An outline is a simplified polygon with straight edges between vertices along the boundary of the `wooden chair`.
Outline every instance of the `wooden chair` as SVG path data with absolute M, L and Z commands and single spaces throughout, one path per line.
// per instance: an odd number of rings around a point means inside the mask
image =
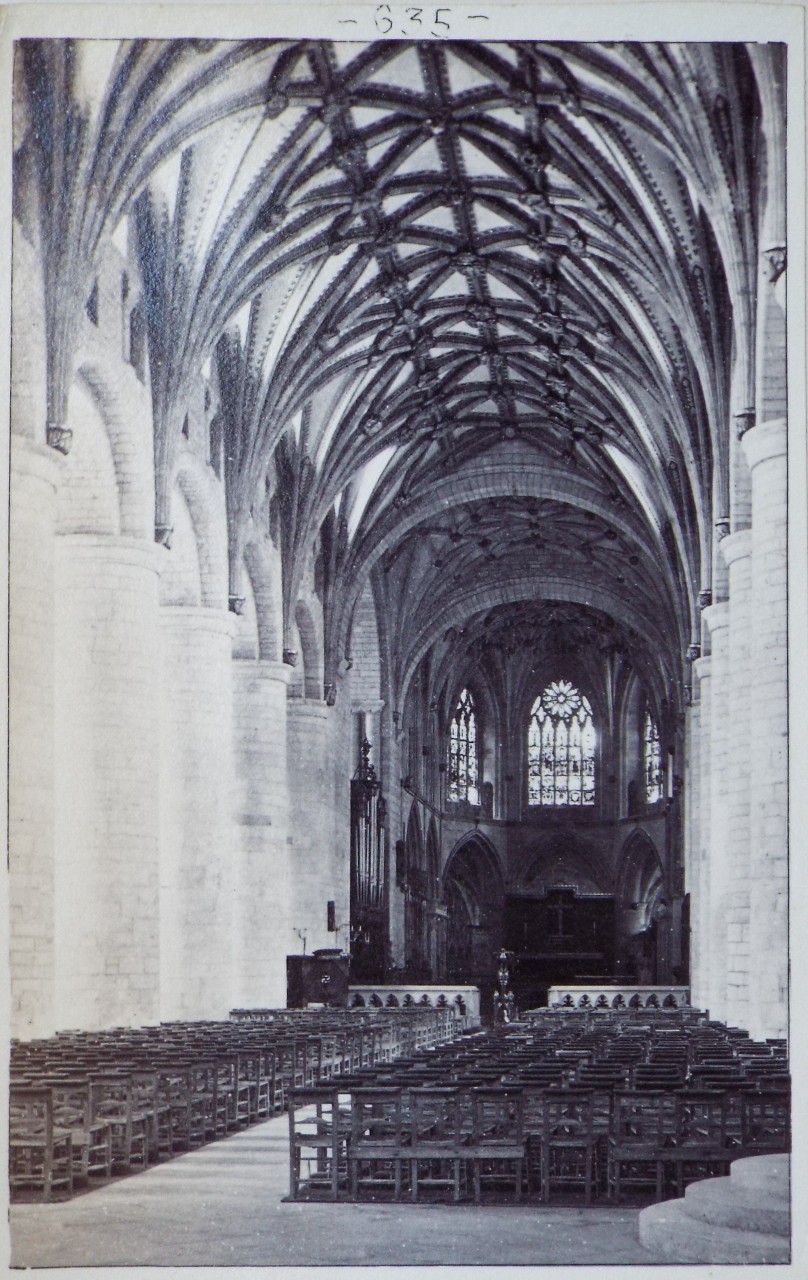
M 475 1202 L 480 1204 L 482 1184 L 513 1183 L 515 1201 L 521 1200 L 526 1161 L 526 1152 L 524 1126 L 524 1100 L 522 1090 L 517 1087 L 479 1087 L 472 1090 L 473 1110 L 473 1124 L 472 1147 L 470 1154 L 473 1169 Z
M 347 1187 L 348 1145 L 350 1134 L 350 1113 L 341 1109 L 339 1087 L 334 1083 L 291 1090 L 288 1104 L 289 1126 L 290 1200 L 319 1195 L 335 1201 L 339 1198 L 340 1189 Z
M 771 1090 L 765 1089 L 745 1092 L 741 1098 L 741 1156 L 751 1156 L 759 1154 L 789 1152 L 791 1148 L 790 1131 L 790 1092 L 786 1089 Z
M 149 1156 L 149 1114 L 135 1109 L 131 1081 L 128 1077 L 117 1075 L 98 1076 L 90 1082 L 91 1120 L 93 1124 L 106 1123 L 110 1130 L 112 1165 L 113 1171 L 130 1172 L 135 1168 L 146 1168 Z
M 348 1156 L 350 1195 L 353 1200 L 358 1200 L 360 1187 L 369 1188 L 372 1192 L 392 1189 L 395 1200 L 400 1200 L 402 1188 L 402 1165 L 408 1153 L 409 1135 L 405 1134 L 403 1123 L 402 1090 L 400 1086 L 358 1088 L 351 1093 L 351 1135 Z
M 92 1109 L 89 1084 L 83 1080 L 62 1079 L 51 1083 L 50 1089 L 53 1102 L 53 1121 L 56 1128 L 69 1131 L 71 1136 L 73 1159 L 73 1180 L 88 1182 L 92 1178 L 110 1178 L 112 1171 L 112 1137 L 109 1122 L 92 1120 Z
M 728 1173 L 730 1161 L 738 1156 L 737 1149 L 732 1150 L 728 1147 L 726 1129 L 726 1094 L 715 1091 L 684 1089 L 675 1094 L 676 1122 L 673 1142 L 663 1148 L 660 1158 L 667 1172 L 671 1174 L 676 1196 L 682 1196 L 690 1182 Z
M 69 1197 L 73 1191 L 73 1157 L 71 1132 L 54 1126 L 52 1093 L 48 1088 L 15 1087 L 10 1089 L 9 1177 L 11 1192 L 26 1189 L 41 1190 L 43 1202 L 51 1201 L 54 1191 L 63 1188 Z
M 548 1202 L 553 1184 L 583 1189 L 586 1205 L 590 1204 L 598 1176 L 597 1163 L 597 1137 L 594 1131 L 592 1093 L 587 1090 L 559 1089 L 550 1087 L 546 1090 L 541 1162 L 542 1170 L 542 1200 Z
M 473 1139 L 472 1109 L 468 1093 L 456 1088 L 435 1086 L 418 1086 L 409 1091 L 410 1112 L 409 1117 L 410 1140 L 406 1155 L 410 1176 L 411 1199 L 416 1202 L 420 1190 L 427 1188 L 450 1188 L 455 1202 L 460 1199 L 463 1185 L 461 1175 L 465 1170 L 465 1161 L 472 1156 L 468 1149 Z
M 612 1131 L 609 1142 L 608 1169 L 608 1187 L 610 1199 L 619 1204 L 624 1187 L 629 1186 L 646 1190 L 652 1188 L 657 1201 L 662 1198 L 663 1184 L 663 1166 L 661 1156 L 666 1141 L 665 1126 L 665 1094 L 661 1091 L 627 1090 L 614 1093 Z

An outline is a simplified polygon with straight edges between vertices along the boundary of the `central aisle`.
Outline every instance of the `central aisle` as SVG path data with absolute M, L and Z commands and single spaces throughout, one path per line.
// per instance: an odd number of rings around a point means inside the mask
M 283 1116 L 62 1204 L 11 1206 L 12 1265 L 16 1267 L 178 1266 L 550 1264 L 650 1264 L 656 1260 L 638 1243 L 638 1209 L 516 1206 L 325 1204 L 281 1203 L 288 1189 L 288 1120 Z

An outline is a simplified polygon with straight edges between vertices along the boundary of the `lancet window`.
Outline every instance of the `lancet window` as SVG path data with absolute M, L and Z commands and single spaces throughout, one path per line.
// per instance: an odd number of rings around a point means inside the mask
M 453 801 L 466 801 L 474 805 L 479 804 L 479 780 L 478 765 L 477 720 L 473 700 L 468 689 L 464 689 L 460 695 L 450 724 L 449 763 L 449 784 L 448 798 Z
M 644 720 L 644 755 L 645 795 L 646 803 L 651 804 L 663 798 L 663 774 L 660 741 L 658 725 L 647 709 Z

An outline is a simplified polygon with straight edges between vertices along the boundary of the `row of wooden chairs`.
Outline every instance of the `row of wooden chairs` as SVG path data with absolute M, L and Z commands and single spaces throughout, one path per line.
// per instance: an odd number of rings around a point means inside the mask
M 379 1013 L 277 1011 L 276 1015 L 242 1022 L 169 1023 L 147 1028 L 122 1028 L 107 1032 L 63 1032 L 46 1040 L 11 1045 L 10 1178 L 12 1192 L 38 1190 L 44 1199 L 73 1193 L 79 1184 L 93 1186 L 115 1174 L 134 1172 L 283 1112 L 289 1090 L 353 1071 L 373 1069 L 391 1062 L 400 1051 L 435 1046 L 457 1026 L 443 1011 L 421 1009 Z
M 470 1181 L 478 1204 L 485 1185 L 509 1186 L 518 1201 L 526 1188 L 547 1202 L 556 1189 L 582 1191 L 586 1205 L 604 1191 L 617 1203 L 628 1188 L 656 1199 L 682 1192 L 691 1180 L 726 1172 L 731 1161 L 741 1156 L 789 1149 L 789 1094 L 752 1091 L 739 1094 L 740 1128 L 736 1134 L 728 1122 L 731 1095 L 691 1088 L 674 1091 L 606 1090 L 530 1084 L 442 1086 L 414 1074 L 413 1080 L 371 1084 L 345 1082 L 292 1091 L 289 1107 L 290 1199 L 359 1199 L 363 1193 L 392 1195 L 398 1201 L 407 1189 L 412 1201 L 446 1188 L 455 1202 L 469 1192 Z

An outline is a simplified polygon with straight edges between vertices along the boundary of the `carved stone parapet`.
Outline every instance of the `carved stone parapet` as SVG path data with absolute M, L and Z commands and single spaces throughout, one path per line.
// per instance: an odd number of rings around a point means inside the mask
M 451 1010 L 455 1022 L 463 1028 L 480 1026 L 480 992 L 478 987 L 451 983 L 444 985 L 384 984 L 350 985 L 349 990 L 349 1008 L 414 1008 Z
M 548 1007 L 552 1011 L 588 1010 L 592 1011 L 633 1008 L 680 1009 L 690 1006 L 690 989 L 685 986 L 612 984 L 604 984 L 600 986 L 552 986 L 548 993 Z M 544 1013 L 542 1009 L 535 1013 Z
M 71 447 L 73 435 L 72 429 L 62 426 L 54 424 L 48 424 L 46 431 L 46 437 L 47 445 L 65 456 L 69 453 Z

